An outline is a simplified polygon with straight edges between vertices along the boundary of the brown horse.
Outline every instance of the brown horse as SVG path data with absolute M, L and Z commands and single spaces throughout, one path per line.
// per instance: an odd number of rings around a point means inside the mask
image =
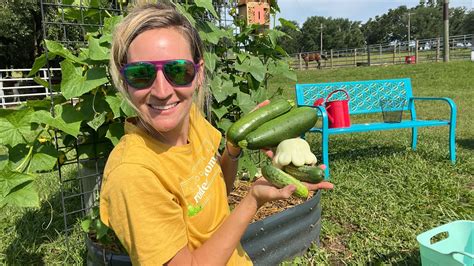
M 327 58 L 326 56 L 316 52 L 312 52 L 314 53 L 306 53 L 301 55 L 303 60 L 304 60 L 306 65 L 306 69 L 308 69 L 309 65 L 309 62 L 314 61 L 318 62 L 317 63 L 317 68 L 320 69 L 321 69 L 321 65 L 320 60 L 322 59 L 327 60 Z

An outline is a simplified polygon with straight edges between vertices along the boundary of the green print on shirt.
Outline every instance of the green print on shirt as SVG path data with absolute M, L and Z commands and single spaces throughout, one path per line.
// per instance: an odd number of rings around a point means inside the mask
M 201 205 L 193 205 L 189 204 L 187 207 L 188 211 L 188 216 L 191 217 L 195 215 L 200 212 L 203 208 Z

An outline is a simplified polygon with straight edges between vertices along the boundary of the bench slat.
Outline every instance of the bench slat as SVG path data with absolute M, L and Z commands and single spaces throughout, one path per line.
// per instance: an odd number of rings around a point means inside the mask
M 438 126 L 445 126 L 450 124 L 449 120 L 418 120 L 414 121 L 410 120 L 404 120 L 399 123 L 372 123 L 356 124 L 352 124 L 351 127 L 345 128 L 328 128 L 328 133 L 332 135 L 335 134 L 341 134 L 358 132 L 362 132 L 382 130 L 398 129 L 407 128 L 417 127 Z M 312 128 L 309 132 L 322 132 L 322 128 Z

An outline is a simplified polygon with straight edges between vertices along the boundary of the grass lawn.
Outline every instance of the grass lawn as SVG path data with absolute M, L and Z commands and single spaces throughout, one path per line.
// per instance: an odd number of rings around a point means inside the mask
M 397 264 L 406 265 L 419 264 L 419 253 L 416 235 L 436 226 L 459 219 L 474 219 L 474 127 L 473 123 L 474 103 L 474 62 L 452 62 L 447 64 L 439 63 L 316 70 L 298 72 L 298 83 L 304 83 L 408 77 L 412 78 L 414 96 L 439 96 L 450 97 L 456 102 L 458 110 L 456 138 L 457 164 L 452 166 L 448 159 L 448 127 L 420 128 L 417 151 L 410 150 L 410 129 L 334 136 L 330 138 L 331 181 L 336 185 L 334 191 L 323 192 L 322 203 L 323 210 L 322 217 L 321 247 L 314 246 L 304 255 L 284 264 L 308 265 L 313 264 Z M 36 184 L 43 200 L 39 209 L 3 208 L 0 214 L 0 265 L 54 265 L 58 264 L 75 265 L 85 264 L 85 246 L 79 224 L 65 238 L 61 204 L 60 183 L 56 172 L 41 175 Z M 417 106 L 418 117 L 447 118 L 448 107 L 425 103 Z M 280 78 L 274 78 L 270 83 L 270 89 L 282 88 L 286 98 L 294 99 L 294 82 Z M 321 159 L 319 135 L 313 134 L 308 139 L 317 157 Z M 74 169 L 65 169 L 65 175 L 74 176 Z M 64 244 L 67 238 L 69 245 Z

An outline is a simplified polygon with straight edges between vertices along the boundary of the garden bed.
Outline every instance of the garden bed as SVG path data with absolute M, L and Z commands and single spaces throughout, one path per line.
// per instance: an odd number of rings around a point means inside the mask
M 258 211 L 254 217 L 252 221 L 253 222 L 265 219 L 265 218 L 277 213 L 279 213 L 285 210 L 300 204 L 306 201 L 306 200 L 293 196 L 285 200 L 281 200 L 270 202 L 265 203 Z M 230 194 L 228 198 L 229 204 L 232 210 L 248 192 L 252 182 L 245 180 L 237 180 L 234 184 L 234 190 Z M 313 196 L 314 192 L 310 191 L 309 198 Z

